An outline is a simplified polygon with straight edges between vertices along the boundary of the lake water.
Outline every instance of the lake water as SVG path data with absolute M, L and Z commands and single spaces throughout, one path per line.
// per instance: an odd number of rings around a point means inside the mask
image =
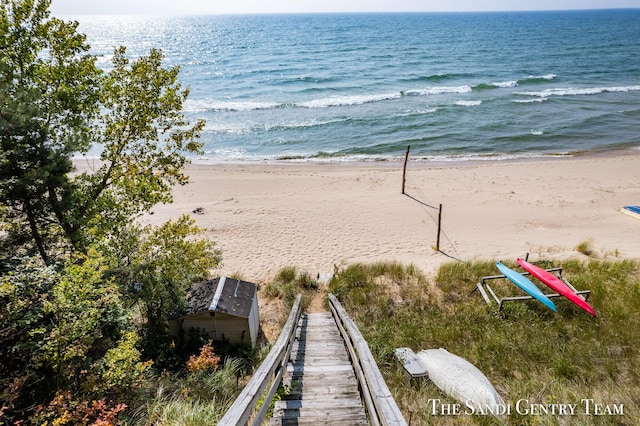
M 273 15 L 169 17 L 116 16 L 76 17 L 102 67 L 108 69 L 114 46 L 125 45 L 132 56 L 146 54 L 152 46 L 164 50 L 167 66 L 180 65 L 180 80 L 192 90 L 184 109 L 189 118 L 206 118 L 203 158 L 218 161 L 259 161 L 279 159 L 294 161 L 338 161 L 401 158 L 409 144 L 414 156 L 430 160 L 455 161 L 560 155 L 640 148 L 640 9 L 554 12 Z

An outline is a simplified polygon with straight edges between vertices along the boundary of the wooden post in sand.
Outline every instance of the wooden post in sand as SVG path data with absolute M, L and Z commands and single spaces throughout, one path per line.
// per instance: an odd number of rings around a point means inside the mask
M 442 204 L 439 204 L 438 226 L 437 234 L 436 251 L 440 251 L 440 247 L 439 249 L 440 244 L 441 224 L 442 208 Z
M 402 186 L 402 192 L 401 192 L 404 196 L 405 192 L 406 174 L 406 172 L 407 165 L 410 149 L 410 145 L 408 145 L 407 148 L 405 156 L 403 171 Z

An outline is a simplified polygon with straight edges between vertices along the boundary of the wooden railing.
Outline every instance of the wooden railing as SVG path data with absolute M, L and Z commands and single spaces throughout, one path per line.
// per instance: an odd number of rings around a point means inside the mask
M 362 336 L 354 322 L 348 315 L 338 300 L 333 294 L 329 294 L 330 308 L 346 344 L 354 367 L 370 422 L 373 426 L 403 425 L 407 424 L 387 386 L 380 372 L 366 341 Z
M 244 389 L 218 424 L 228 426 L 261 425 L 270 406 L 274 395 L 279 387 L 290 356 L 298 322 L 301 315 L 301 295 L 298 295 L 285 325 L 276 343 Z M 352 364 L 358 381 L 364 404 L 369 416 L 370 423 L 375 426 L 403 426 L 407 424 L 401 413 L 382 376 L 367 344 L 354 323 L 335 296 L 330 293 L 329 297 L 331 311 L 349 352 Z M 254 414 L 257 403 L 262 399 L 262 403 L 257 413 Z
M 217 425 L 235 426 L 246 425 L 252 420 L 252 425 L 260 425 L 264 419 L 274 396 L 279 387 L 290 356 L 292 346 L 301 312 L 301 295 L 298 294 L 286 323 L 278 339 L 267 356 L 244 389 L 221 420 Z M 258 402 L 264 395 L 263 401 L 258 413 L 254 415 L 255 408 Z M 269 387 L 265 397 L 265 390 Z

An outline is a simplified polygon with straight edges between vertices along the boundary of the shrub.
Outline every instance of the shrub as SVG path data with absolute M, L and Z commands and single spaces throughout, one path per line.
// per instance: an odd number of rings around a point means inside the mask
M 191 356 L 186 364 L 188 371 L 193 372 L 198 372 L 208 370 L 213 371 L 217 371 L 220 361 L 220 357 L 215 354 L 212 341 L 210 341 L 202 347 L 198 356 Z

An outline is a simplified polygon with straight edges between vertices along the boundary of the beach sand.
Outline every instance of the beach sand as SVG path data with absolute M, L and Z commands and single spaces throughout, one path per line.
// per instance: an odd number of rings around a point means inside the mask
M 640 258 L 640 221 L 620 212 L 622 205 L 640 205 L 640 152 L 618 155 L 572 157 L 510 162 L 471 162 L 448 165 L 409 161 L 406 178 L 406 195 L 402 194 L 402 162 L 344 163 L 192 164 L 187 167 L 190 184 L 175 188 L 175 204 L 157 206 L 145 220 L 155 224 L 189 213 L 223 253 L 223 265 L 215 274 L 238 275 L 249 281 L 264 283 L 285 266 L 296 266 L 299 270 L 327 277 L 339 268 L 354 262 L 395 261 L 415 265 L 427 274 L 435 272 L 442 262 L 492 259 L 507 261 L 530 254 L 529 260 L 585 257 L 575 249 L 578 244 L 589 241 L 599 257 Z M 440 203 L 442 208 L 440 252 L 436 251 L 437 225 Z

